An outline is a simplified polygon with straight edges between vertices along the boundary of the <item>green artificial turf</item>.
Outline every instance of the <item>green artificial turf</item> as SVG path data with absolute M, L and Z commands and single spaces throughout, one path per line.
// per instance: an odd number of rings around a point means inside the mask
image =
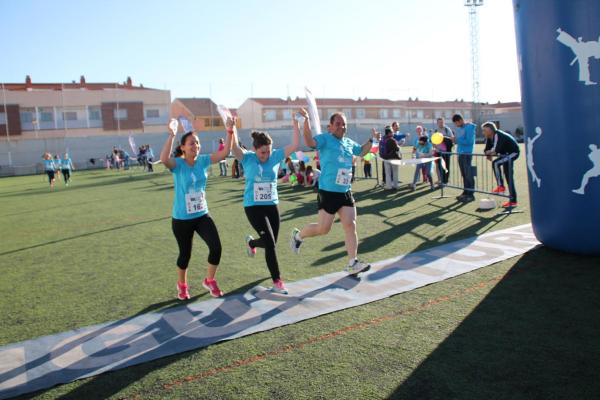
M 522 256 L 462 276 L 378 302 L 76 382 L 38 393 L 39 398 L 256 398 L 573 398 L 593 397 L 599 390 L 592 373 L 598 370 L 599 297 L 593 283 L 598 282 L 599 258 L 574 256 L 542 248 Z M 60 181 L 52 192 L 41 175 L 0 179 L 0 263 L 3 272 L 0 284 L 1 345 L 178 305 L 175 295 L 177 245 L 169 227 L 173 179 L 160 165 L 152 175 L 137 169 L 119 172 L 102 170 L 75 172 L 71 186 L 65 188 Z M 359 254 L 367 261 L 379 260 L 491 231 L 529 222 L 525 165 L 522 157 L 516 167 L 520 206 L 527 212 L 505 216 L 494 211 L 478 212 L 476 203 L 458 204 L 453 197 L 435 200 L 423 184 L 415 193 L 405 187 L 395 193 L 375 187 L 375 180 L 358 180 L 353 186 L 358 209 Z M 246 257 L 243 237 L 252 231 L 241 206 L 243 181 L 214 175 L 209 179 L 207 195 L 209 208 L 219 230 L 224 250 L 217 278 L 224 292 L 244 291 L 258 284 L 271 284 L 261 250 L 253 260 Z M 299 257 L 289 251 L 288 236 L 293 227 L 315 221 L 316 207 L 314 191 L 280 184 L 280 210 L 282 219 L 278 255 L 284 279 L 289 282 L 341 270 L 345 262 L 343 232 L 338 223 L 327 237 L 307 239 Z M 201 301 L 209 298 L 199 284 L 205 270 L 207 251 L 201 240 L 195 239 L 190 271 L 192 300 Z M 406 182 L 412 175 L 412 167 L 401 169 L 401 179 Z

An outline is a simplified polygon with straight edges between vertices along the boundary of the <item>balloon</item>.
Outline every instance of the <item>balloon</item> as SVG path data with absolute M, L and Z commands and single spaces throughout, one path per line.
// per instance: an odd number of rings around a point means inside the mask
M 379 146 L 373 146 L 370 151 L 372 152 L 370 153 L 377 153 L 379 150 Z
M 304 160 L 304 153 L 301 151 L 296 151 L 295 153 L 298 160 Z
M 297 158 L 296 153 L 292 153 L 290 157 L 292 160 L 297 160 Z
M 311 160 L 310 159 L 308 156 L 304 156 L 304 162 L 307 163 Z
M 442 143 L 444 138 L 442 133 L 438 132 L 435 132 L 431 137 L 431 141 L 434 145 L 438 145 Z
M 295 174 L 293 174 L 289 176 L 289 182 L 292 184 L 297 183 L 297 178 Z

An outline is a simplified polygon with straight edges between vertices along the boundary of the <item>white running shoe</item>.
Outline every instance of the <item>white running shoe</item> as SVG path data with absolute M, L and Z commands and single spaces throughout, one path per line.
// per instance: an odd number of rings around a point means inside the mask
M 290 241 L 290 245 L 291 249 L 295 254 L 299 254 L 300 250 L 300 246 L 302 245 L 303 241 L 297 239 L 297 235 L 300 233 L 300 229 L 294 228 L 291 234 Z
M 347 265 L 345 269 L 343 270 L 350 275 L 355 276 L 362 272 L 366 272 L 367 271 L 371 268 L 370 264 L 367 264 L 362 262 L 357 259 L 355 259 L 352 265 Z
M 254 240 L 254 239 L 251 235 L 247 235 L 245 241 L 246 241 L 246 245 L 247 255 L 250 257 L 254 257 L 256 254 L 256 248 L 250 246 L 250 241 Z

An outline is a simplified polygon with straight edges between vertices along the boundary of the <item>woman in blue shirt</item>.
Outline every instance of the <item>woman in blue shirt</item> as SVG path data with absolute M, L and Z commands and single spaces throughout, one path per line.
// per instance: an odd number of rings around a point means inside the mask
M 60 166 L 61 170 L 64 180 L 65 185 L 68 186 L 69 184 L 70 174 L 71 170 L 75 170 L 73 166 L 72 161 L 67 153 L 65 153 L 63 158 L 60 162 Z
M 431 188 L 433 191 L 432 168 L 432 162 L 425 162 L 427 163 L 417 164 L 416 167 L 412 184 L 409 185 L 412 191 L 416 190 L 416 186 L 419 176 L 420 170 L 426 182 L 429 182 Z M 433 157 L 433 149 L 432 145 L 428 140 L 427 136 L 420 136 L 417 144 L 415 147 L 415 158 L 428 158 Z
M 45 173 L 47 174 L 51 190 L 52 189 L 54 188 L 55 178 L 55 171 L 56 167 L 50 153 L 46 152 L 43 156 Z
M 249 235 L 246 238 L 247 254 L 252 257 L 256 254 L 256 247 L 265 248 L 265 258 L 273 283 L 272 291 L 284 294 L 288 293 L 281 277 L 275 248 L 278 236 L 280 224 L 278 205 L 277 179 L 281 162 L 298 149 L 299 143 L 299 122 L 292 117 L 293 135 L 292 143 L 283 149 L 272 149 L 272 138 L 265 132 L 252 132 L 253 151 L 246 150 L 239 146 L 237 135 L 234 130 L 232 151 L 236 159 L 240 161 L 244 171 L 245 184 L 243 205 L 248 220 L 260 237 L 256 239 Z M 303 111 L 303 116 L 308 119 L 307 111 Z
M 206 183 L 210 165 L 218 162 L 225 158 L 231 149 L 233 128 L 228 124 L 228 134 L 224 149 L 211 154 L 200 154 L 200 145 L 198 137 L 193 131 L 187 132 L 182 138 L 176 154 L 183 154 L 178 157 L 171 157 L 173 142 L 177 132 L 169 128 L 169 135 L 162 149 L 160 156 L 161 162 L 173 173 L 175 193 L 172 212 L 172 229 L 179 248 L 179 255 L 177 260 L 178 274 L 178 299 L 183 300 L 190 299 L 187 278 L 187 269 L 191 255 L 193 237 L 195 231 L 203 239 L 209 248 L 207 277 L 203 281 L 202 285 L 208 290 L 213 297 L 220 297 L 224 294 L 219 288 L 215 279 L 215 274 L 220 261 L 221 253 L 221 243 L 217 229 L 212 219 L 208 213 L 208 207 L 205 195 Z
M 351 191 L 352 167 L 353 156 L 363 156 L 369 152 L 374 139 L 380 140 L 380 134 L 373 130 L 371 138 L 361 146 L 346 136 L 346 118 L 344 114 L 339 112 L 331 115 L 327 133 L 320 134 L 313 137 L 308 119 L 304 125 L 304 139 L 306 145 L 319 150 L 321 166 L 321 173 L 317 198 L 318 206 L 318 222 L 307 225 L 301 230 L 294 229 L 291 236 L 290 245 L 293 251 L 297 254 L 305 238 L 327 234 L 332 227 L 336 213 L 339 217 L 345 233 L 345 243 L 348 256 L 348 266 L 344 269 L 350 276 L 369 270 L 371 265 L 360 262 L 357 257 L 358 239 L 356 229 L 356 209 Z

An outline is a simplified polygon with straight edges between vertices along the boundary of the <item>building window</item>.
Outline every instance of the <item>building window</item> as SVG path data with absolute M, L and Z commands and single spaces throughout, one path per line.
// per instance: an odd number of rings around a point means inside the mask
M 160 118 L 160 113 L 158 109 L 147 109 L 146 112 L 146 118 Z
M 53 122 L 54 120 L 54 112 L 50 109 L 41 109 L 39 110 L 40 114 L 40 122 Z
M 6 114 L 4 112 L 0 112 L 0 123 L 1 125 L 5 125 L 6 123 Z
M 265 110 L 264 115 L 264 120 L 267 121 L 275 121 L 276 119 L 276 110 Z
M 117 120 L 126 120 L 128 117 L 127 109 L 115 109 L 114 112 L 114 119 Z
M 292 116 L 292 111 L 290 110 L 283 110 L 282 113 L 282 118 L 284 121 L 288 121 L 291 120 Z
M 471 112 L 467 110 L 465 110 L 464 114 L 464 118 L 469 119 L 471 118 Z
M 348 108 L 344 108 L 346 109 L 343 109 L 343 112 L 347 119 L 353 118 L 352 117 L 352 109 Z
M 410 112 L 410 117 L 413 118 L 417 118 L 417 110 L 412 110 L 408 111 Z
M 388 117 L 388 110 L 386 109 L 380 109 L 379 112 L 379 118 L 382 119 L 387 119 Z
M 68 112 L 63 112 L 63 120 L 72 121 L 78 120 L 77 119 L 77 112 L 73 111 L 66 111 Z
M 424 117 L 424 111 L 422 110 L 417 110 L 417 118 L 419 119 L 423 119 Z
M 394 109 L 392 112 L 393 118 L 401 118 L 401 110 L 397 109 Z
M 356 118 L 359 119 L 364 119 L 366 116 L 366 112 L 364 108 L 360 108 L 356 109 Z
M 328 119 L 335 113 L 339 111 L 337 109 L 329 108 L 331 109 L 327 109 L 327 119 Z
M 24 123 L 32 123 L 34 119 L 33 117 L 34 115 L 34 110 L 25 109 L 21 109 L 20 116 L 21 122 Z
M 100 108 L 95 107 L 91 107 L 88 109 L 89 115 L 89 120 L 92 121 L 100 121 L 101 119 L 101 112 Z
M 444 113 L 445 118 L 450 119 L 453 115 L 451 110 L 445 110 Z
M 442 118 L 443 116 L 443 112 L 440 110 L 435 110 L 434 112 L 434 116 L 437 120 L 437 118 Z

